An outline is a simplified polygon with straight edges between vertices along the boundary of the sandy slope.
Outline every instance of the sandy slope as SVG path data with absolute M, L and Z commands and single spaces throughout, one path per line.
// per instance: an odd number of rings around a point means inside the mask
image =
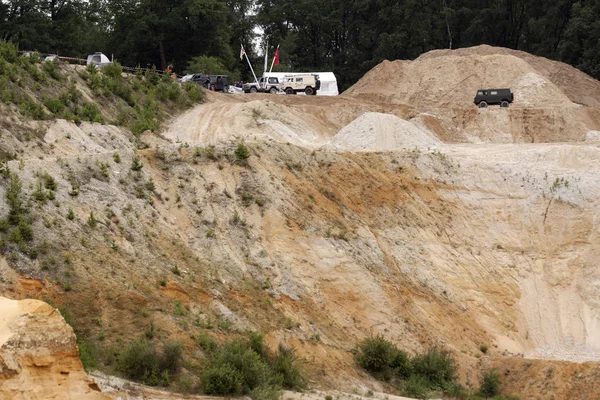
M 182 340 L 195 363 L 204 359 L 190 336 L 206 333 L 222 340 L 239 332 L 264 331 L 272 348 L 281 341 L 294 346 L 307 365 L 308 376 L 317 386 L 353 392 L 362 388 L 385 389 L 357 368 L 351 351 L 362 338 L 380 333 L 413 354 L 442 343 L 456 354 L 462 382 L 477 385 L 481 366 L 492 363 L 510 376 L 510 389 L 534 400 L 549 397 L 539 386 L 543 368 L 554 368 L 562 378 L 554 393 L 566 394 L 575 385 L 580 399 L 594 392 L 600 351 L 599 250 L 600 184 L 597 110 L 580 104 L 593 104 L 596 95 L 578 98 L 558 77 L 564 67 L 531 60 L 482 48 L 462 53 L 437 53 L 412 62 L 383 63 L 347 94 L 337 98 L 209 95 L 208 101 L 174 119 L 160 136 L 144 135 L 140 140 L 149 146 L 138 153 L 145 167 L 140 171 L 130 171 L 134 148 L 124 130 L 92 124 L 47 123 L 44 151 L 31 145 L 20 160 L 8 162 L 30 189 L 36 184 L 39 170 L 50 172 L 58 181 L 57 202 L 44 205 L 35 226 L 40 241 L 49 241 L 52 251 L 75 262 L 42 270 L 53 253 L 34 261 L 13 255 L 10 268 L 0 263 L 0 286 L 4 292 L 41 296 L 21 279 L 27 274 L 73 307 L 76 322 L 87 328 L 89 337 L 105 336 L 105 343 L 114 344 L 117 337 L 136 337 L 152 323 L 160 327 L 162 337 Z M 462 92 L 458 106 L 442 92 L 456 86 L 474 62 L 481 66 L 476 79 L 505 79 L 528 95 L 512 108 L 480 110 L 468 104 L 474 82 Z M 233 150 L 242 139 L 251 150 L 248 169 L 234 162 Z M 540 359 L 530 373 L 510 355 Z M 63 282 L 68 271 L 74 290 L 67 292 L 42 280 Z M 555 103 L 545 108 L 530 108 L 537 96 L 549 96 Z M 81 192 L 78 197 L 69 196 L 70 179 L 77 179 Z M 92 210 L 101 222 L 92 230 L 86 222 Z M 386 73 L 390 82 L 378 89 L 364 82 L 382 80 Z M 194 148 L 215 145 L 213 159 Z M 595 361 L 581 370 L 566 361 Z M 99 162 L 110 164 L 108 178 L 101 175 Z M 178 301 L 186 309 L 179 316 L 173 312 Z M 488 344 L 490 351 L 483 358 L 478 346 Z M 67 220 L 66 209 L 73 208 L 77 218 Z M 121 154 L 121 163 L 112 160 L 115 150 Z M 208 320 L 220 328 L 202 328 Z M 146 189 L 151 178 L 155 188 Z

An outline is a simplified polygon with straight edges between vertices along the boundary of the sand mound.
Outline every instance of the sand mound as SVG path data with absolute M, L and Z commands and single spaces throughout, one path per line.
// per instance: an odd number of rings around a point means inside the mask
M 539 72 L 524 59 L 508 54 L 499 54 L 481 55 L 476 53 L 457 56 L 451 52 L 437 57 L 422 57 L 412 62 L 402 61 L 385 61 L 371 70 L 356 84 L 344 93 L 351 96 L 365 96 L 394 103 L 410 105 L 422 110 L 456 107 L 473 107 L 473 98 L 479 88 L 511 87 L 515 95 L 514 107 L 570 107 L 577 106 L 550 79 Z
M 486 45 L 482 45 L 474 47 L 452 50 L 435 50 L 427 53 L 418 58 L 417 61 L 441 57 L 444 58 L 451 55 L 457 57 L 469 56 L 502 55 L 508 55 L 516 57 L 523 60 L 528 64 L 538 73 L 551 82 L 574 103 L 590 107 L 600 107 L 600 82 L 581 71 L 567 64 L 555 61 L 520 51 Z
M 440 144 L 440 141 L 431 134 L 411 123 L 393 115 L 379 113 L 369 112 L 362 115 L 339 131 L 332 139 L 327 148 L 336 151 L 392 151 L 400 149 L 406 149 L 434 147 Z

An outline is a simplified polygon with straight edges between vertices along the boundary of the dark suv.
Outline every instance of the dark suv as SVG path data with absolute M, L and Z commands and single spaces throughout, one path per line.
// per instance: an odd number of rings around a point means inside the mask
M 514 97 L 510 89 L 506 88 L 502 89 L 479 89 L 473 102 L 481 108 L 485 108 L 489 105 L 498 104 L 502 107 L 507 108 L 509 104 L 513 102 Z
M 210 81 L 209 85 L 209 89 L 215 91 L 223 92 L 227 93 L 229 89 L 230 83 L 227 75 L 209 75 L 209 79 Z

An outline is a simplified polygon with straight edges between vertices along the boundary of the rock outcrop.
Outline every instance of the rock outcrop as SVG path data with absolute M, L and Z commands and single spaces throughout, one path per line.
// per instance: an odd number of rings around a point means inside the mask
M 79 359 L 75 336 L 72 329 L 65 321 L 58 310 L 41 301 L 35 300 L 26 300 L 18 301 L 0 297 L 0 399 L 22 400 L 29 399 L 60 399 L 103 400 L 112 398 L 101 393 L 94 382 L 88 378 Z

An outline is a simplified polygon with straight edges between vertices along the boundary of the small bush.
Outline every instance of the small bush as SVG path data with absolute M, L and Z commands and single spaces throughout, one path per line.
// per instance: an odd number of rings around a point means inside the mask
M 65 106 L 61 100 L 62 99 L 56 98 L 49 98 L 44 101 L 44 104 L 52 114 L 57 115 L 58 115 L 64 112 L 65 108 Z
M 44 183 L 44 187 L 49 190 L 54 191 L 58 190 L 57 189 L 57 184 L 54 178 L 47 172 L 46 172 L 42 175 L 42 179 Z
M 40 105 L 30 99 L 26 99 L 21 102 L 20 107 L 20 111 L 23 115 L 28 116 L 36 120 L 42 120 L 46 119 L 46 114 Z
M 432 384 L 440 388 L 443 388 L 445 384 L 454 380 L 455 378 L 456 367 L 455 362 L 450 352 L 444 349 L 436 347 L 432 347 L 426 354 L 418 355 L 412 360 L 413 369 L 415 374 L 421 375 L 428 379 Z
M 487 354 L 488 350 L 488 346 L 486 345 L 481 345 L 480 348 L 479 348 L 482 353 Z
M 280 346 L 277 354 L 272 356 L 264 345 L 263 340 L 263 335 L 251 335 L 248 341 L 236 340 L 212 350 L 209 364 L 203 378 L 203 383 L 206 394 L 221 395 L 229 395 L 250 394 L 268 400 L 282 387 L 293 389 L 298 389 L 302 387 L 304 382 L 298 366 L 298 360 L 293 350 L 284 346 Z
M 198 337 L 197 342 L 200 347 L 205 351 L 209 353 L 211 353 L 215 351 L 218 347 L 218 346 L 214 339 L 206 333 L 202 332 Z
M 299 368 L 299 362 L 294 349 L 280 344 L 277 353 L 272 362 L 272 367 L 274 372 L 282 377 L 282 386 L 287 389 L 298 390 L 304 388 L 304 381 Z
M 494 370 L 490 371 L 486 371 L 483 375 L 482 383 L 480 389 L 481 394 L 487 397 L 493 397 L 500 394 L 499 388 L 501 383 L 500 376 L 498 372 Z
M 364 369 L 371 373 L 382 373 L 388 370 L 390 367 L 397 351 L 396 347 L 382 336 L 378 334 L 378 336 L 365 339 L 358 346 L 358 351 L 357 360 L 359 365 Z
M 150 344 L 144 341 L 138 341 L 134 342 L 120 354 L 118 361 L 118 370 L 124 373 L 127 377 L 132 379 L 141 380 L 151 375 L 153 367 L 158 365 L 158 356 Z
M 49 75 L 52 79 L 56 80 L 60 80 L 63 78 L 62 77 L 58 71 L 57 66 L 57 62 L 55 61 L 45 61 L 47 62 L 43 62 L 43 69 L 45 73 Z
M 85 103 L 81 109 L 79 116 L 84 120 L 92 122 L 103 123 L 103 119 L 102 115 L 100 111 L 96 105 L 92 103 Z
M 183 347 L 180 343 L 167 343 L 164 348 L 162 354 L 160 358 L 159 366 L 161 370 L 165 370 L 172 374 L 176 373 L 180 368 L 182 359 L 182 355 Z
M 202 382 L 205 393 L 209 395 L 238 395 L 242 393 L 242 385 L 240 373 L 232 365 L 226 364 L 221 365 L 217 365 L 207 368 L 202 377 Z
M 94 229 L 97 225 L 98 222 L 94 215 L 93 211 L 91 211 L 87 221 L 87 225 L 91 228 Z
M 413 369 L 411 361 L 407 353 L 397 349 L 391 361 L 390 366 L 393 371 L 395 376 L 402 379 L 408 378 L 411 374 Z
M 431 383 L 427 379 L 427 378 L 421 375 L 412 375 L 408 380 L 402 383 L 400 392 L 402 396 L 404 396 L 419 399 L 424 399 L 424 400 L 429 398 L 430 390 Z
M 136 171 L 138 171 L 142 169 L 143 168 L 143 164 L 141 163 L 140 158 L 136 155 L 134 155 L 132 161 L 131 170 Z
M 0 58 L 5 60 L 9 63 L 15 63 L 18 58 L 18 50 L 16 46 L 12 42 L 4 40 L 0 40 Z
M 102 70 L 101 69 L 102 74 L 108 77 L 116 80 L 120 80 L 122 78 L 123 70 L 119 62 L 114 62 L 109 64 L 103 65 Z
M 202 92 L 200 87 L 201 86 L 197 84 L 192 82 L 188 82 L 184 83 L 183 88 L 187 94 L 190 99 L 194 102 L 198 102 L 202 100 Z
M 247 161 L 250 155 L 249 149 L 245 146 L 243 142 L 240 142 L 234 152 L 235 158 L 236 156 L 236 161 L 242 165 L 247 165 Z
M 154 350 L 150 344 L 143 340 L 134 342 L 119 355 L 117 363 L 117 369 L 125 374 L 128 378 L 142 381 L 144 383 L 150 385 L 168 385 L 170 381 L 170 376 L 175 373 L 180 369 L 182 350 L 181 344 L 171 343 L 167 344 L 160 355 Z

